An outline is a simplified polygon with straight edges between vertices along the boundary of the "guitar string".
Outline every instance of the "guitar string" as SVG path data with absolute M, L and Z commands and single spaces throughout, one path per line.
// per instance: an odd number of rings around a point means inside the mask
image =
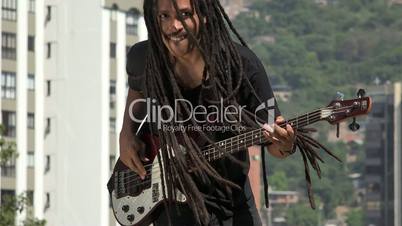
M 260 136 L 256 139 L 259 140 L 262 136 L 263 138 L 262 131 L 265 129 L 259 129 L 244 133 L 247 134 L 253 134 L 252 136 L 248 135 L 244 135 L 244 139 L 243 137 L 241 140 L 246 140 L 246 143 L 251 137 L 252 139 L 256 138 L 255 135 Z M 240 143 L 240 139 L 237 139 L 229 138 L 228 140 L 234 140 L 238 142 L 233 142 L 233 141 L 229 143 L 231 145 L 225 145 L 225 148 L 221 148 L 225 151 L 227 151 L 233 149 L 234 145 L 236 147 L 240 147 L 240 145 L 245 145 L 241 143 Z M 205 153 L 209 153 L 206 155 L 214 157 L 216 153 L 223 152 L 219 150 L 212 146 L 208 145 L 209 148 L 205 149 L 201 152 L 204 152 L 201 154 L 205 155 Z M 128 173 L 132 173 L 130 172 L 136 173 L 130 170 L 132 169 L 128 169 L 123 172 Z M 216 143 L 227 143 L 227 141 L 225 140 L 221 141 Z M 314 120 L 318 118 L 315 115 L 312 119 L 311 117 L 310 120 Z M 154 164 L 148 164 L 145 166 L 151 166 Z M 208 159 L 210 160 L 214 160 L 215 159 Z M 211 158 L 212 157 L 207 157 L 207 158 Z M 127 177 L 126 179 L 129 178 L 131 177 Z M 216 145 L 219 146 L 219 144 Z M 242 146 L 241 150 L 243 148 Z
M 330 108 L 323 108 L 310 112 L 312 113 L 307 113 L 310 115 L 319 113 L 316 111 L 326 110 L 330 110 Z M 296 118 L 295 119 L 291 119 L 287 121 L 283 122 L 286 123 L 287 123 L 293 120 L 296 121 L 297 121 Z M 280 127 L 283 123 L 280 123 L 279 125 Z M 212 145 L 209 145 L 206 147 L 210 146 L 214 146 Z M 150 164 L 146 164 L 148 165 L 152 165 L 152 163 Z M 130 171 L 130 169 L 127 169 L 127 171 Z M 246 133 L 252 132 L 253 131 L 250 131 Z M 304 116 L 299 116 L 302 117 L 306 117 Z M 255 131 L 257 130 L 252 130 Z M 302 119 L 301 121 L 303 121 Z M 222 142 L 221 140 L 220 142 Z M 144 166 L 146 166 L 145 164 Z
M 285 123 L 287 123 L 293 120 L 294 121 L 298 122 L 298 118 L 302 117 L 306 117 L 306 115 L 310 115 L 318 113 L 317 111 L 328 110 L 330 110 L 335 107 L 323 107 L 325 108 L 320 108 L 313 111 L 309 113 L 304 114 L 304 115 L 289 120 L 284 122 Z M 148 165 L 152 165 L 152 163 L 150 164 L 146 164 Z M 127 171 L 130 171 L 130 169 L 127 169 Z M 284 123 L 280 123 L 279 126 L 282 124 Z M 302 121 L 304 121 L 303 119 Z M 254 129 L 253 131 L 255 131 Z M 209 146 L 211 146 L 210 144 Z
M 231 153 L 239 150 L 245 148 L 247 148 L 250 137 L 246 137 L 242 138 L 246 141 L 240 149 L 240 143 L 236 143 L 232 142 L 232 144 L 228 147 L 223 148 L 225 151 Z M 124 185 L 130 184 L 137 181 L 140 181 L 146 184 L 149 179 L 142 180 L 138 175 L 133 172 L 129 170 L 129 174 L 130 173 L 134 174 L 126 177 L 124 178 L 127 180 L 133 178 L 131 177 L 135 177 L 135 181 L 129 181 Z M 216 157 L 220 158 L 222 156 L 227 155 L 218 150 L 211 152 L 213 155 L 212 160 L 216 160 Z M 315 123 L 317 118 L 318 117 L 314 116 L 309 118 L 310 123 Z M 260 130 L 258 135 L 261 135 L 256 140 L 260 140 L 261 136 L 262 131 Z M 253 145 L 255 136 L 254 136 L 252 137 L 251 138 L 251 145 L 252 143 Z M 333 114 L 339 113 L 341 112 L 333 112 Z M 233 146 L 237 146 L 239 148 L 233 148 Z M 213 149 L 209 149 L 209 150 L 213 150 L 216 148 L 211 148 Z M 252 135 L 253 134 L 257 131 L 253 131 Z M 218 153 L 218 155 L 217 156 L 214 154 Z M 336 110 L 338 111 L 340 108 Z M 307 120 L 303 120 L 301 121 L 305 121 Z M 149 166 L 151 165 L 153 164 L 149 164 Z M 156 172 L 158 171 L 154 171 L 152 172 Z M 136 184 L 137 186 L 140 184 Z M 211 160 L 210 157 L 209 160 Z M 265 136 L 264 139 L 265 141 Z
M 137 183 L 134 185 L 138 186 L 147 183 L 147 182 L 152 179 L 147 179 L 143 180 L 134 172 L 133 172 L 129 169 L 125 171 L 133 174 L 135 175 L 130 175 L 124 178 L 126 180 L 130 179 L 134 177 L 134 180 L 129 181 L 125 182 L 124 186 L 138 181 L 142 181 L 138 185 Z M 223 150 L 227 152 L 232 153 L 233 151 L 237 151 L 244 148 L 244 147 L 239 148 L 240 144 L 236 143 L 232 142 L 232 144 L 228 147 L 222 148 Z M 303 127 L 306 126 L 301 124 L 305 123 L 306 121 L 310 121 L 310 124 L 315 123 L 317 118 L 317 113 L 313 113 L 315 114 L 309 114 L 310 118 L 298 121 L 299 125 L 297 125 Z M 224 154 L 219 150 L 215 148 L 211 148 L 206 150 L 212 150 L 209 155 L 213 155 L 212 160 L 216 160 L 216 155 L 214 154 L 218 153 L 217 157 L 219 158 L 227 154 L 228 153 Z M 244 134 L 252 133 L 250 134 L 255 134 L 257 130 L 259 134 L 256 134 L 261 136 L 261 134 L 264 129 L 258 129 L 256 130 L 250 131 Z M 344 109 L 349 108 L 351 107 L 344 107 L 340 108 L 337 108 L 334 112 L 333 110 L 332 114 L 343 113 L 343 112 L 338 111 Z M 247 141 L 243 144 L 241 144 L 242 145 L 247 146 L 250 138 L 245 135 L 244 136 L 246 137 L 242 138 Z M 292 120 L 286 121 L 285 122 L 278 125 L 279 126 L 288 124 L 290 121 L 294 120 L 293 118 Z M 251 136 L 251 144 L 253 144 L 255 136 Z M 227 140 L 231 140 L 233 138 L 229 138 L 229 139 L 218 142 L 217 143 L 225 142 L 226 144 Z M 238 146 L 238 148 L 239 149 L 234 149 L 233 146 Z M 157 173 L 161 169 L 157 170 L 155 171 L 151 171 Z M 154 164 L 147 164 L 147 166 L 151 166 Z M 257 140 L 260 140 L 261 137 L 258 137 Z M 159 168 L 159 165 L 156 165 L 156 168 Z M 266 140 L 265 137 L 262 139 Z M 207 151 L 202 151 L 204 152 L 203 154 Z M 129 187 L 127 186 L 127 188 L 131 188 Z M 320 114 L 321 116 L 321 111 Z M 157 179 L 159 178 L 154 178 Z
M 233 143 L 229 146 L 227 149 L 225 144 L 225 148 L 223 148 L 225 151 L 230 153 L 235 152 L 241 149 L 246 148 L 252 145 L 248 144 L 250 137 L 245 136 L 243 139 L 246 140 L 242 147 L 240 149 L 240 145 L 241 144 L 232 142 Z M 135 176 L 135 180 L 126 182 L 126 185 L 137 181 L 141 181 L 145 183 L 147 183 L 147 179 L 144 180 L 140 179 L 138 175 L 130 171 L 133 175 L 131 175 L 127 177 L 125 177 L 126 180 L 130 179 Z M 215 152 L 210 152 L 214 155 L 213 156 L 212 160 L 218 159 L 216 157 L 221 158 L 220 157 L 225 155 L 226 154 L 221 152 L 223 151 L 216 150 Z M 256 136 L 251 137 L 251 144 L 254 144 L 254 138 L 258 138 L 256 139 L 260 141 L 262 131 L 259 131 L 259 134 L 258 134 L 260 137 Z M 317 119 L 315 115 L 314 117 L 308 119 L 311 120 L 311 123 L 315 123 Z M 239 148 L 233 148 L 233 146 L 237 146 Z M 218 153 L 217 157 L 215 154 L 215 153 Z M 339 112 L 332 112 L 335 113 L 341 113 Z M 252 134 L 256 133 L 255 132 L 254 130 Z M 211 160 L 211 159 L 209 156 L 209 160 Z M 265 136 L 264 139 L 265 141 Z M 153 171 L 156 172 L 158 171 Z

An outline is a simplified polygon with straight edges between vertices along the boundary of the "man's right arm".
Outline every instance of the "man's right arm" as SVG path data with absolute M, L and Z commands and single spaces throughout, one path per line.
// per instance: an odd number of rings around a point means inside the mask
M 145 144 L 137 137 L 135 132 L 138 128 L 140 124 L 132 120 L 130 116 L 130 112 L 137 118 L 141 119 L 145 117 L 145 108 L 143 103 L 139 103 L 134 105 L 130 107 L 132 102 L 138 99 L 144 98 L 141 92 L 134 90 L 130 88 L 128 92 L 123 122 L 122 129 L 119 136 L 120 155 L 120 159 L 124 164 L 143 178 L 145 177 L 146 172 L 143 165 L 141 161 L 145 161 L 144 155 L 145 149 Z

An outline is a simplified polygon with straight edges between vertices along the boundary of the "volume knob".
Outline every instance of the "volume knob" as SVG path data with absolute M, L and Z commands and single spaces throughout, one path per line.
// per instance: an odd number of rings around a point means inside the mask
M 122 205 L 122 209 L 124 212 L 128 212 L 130 208 L 129 207 L 128 205 L 124 205 L 123 207 Z
M 143 214 L 145 210 L 146 209 L 142 206 L 140 207 L 138 207 L 137 210 L 138 213 Z
M 127 218 L 128 221 L 133 222 L 135 218 L 136 217 L 132 214 L 130 215 L 128 215 Z

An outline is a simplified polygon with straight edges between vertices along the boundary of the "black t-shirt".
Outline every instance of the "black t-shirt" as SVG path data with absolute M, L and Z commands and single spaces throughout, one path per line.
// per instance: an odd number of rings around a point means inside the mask
M 243 188 L 242 193 L 233 188 L 232 197 L 228 197 L 225 189 L 218 185 L 207 186 L 200 184 L 199 189 L 203 193 L 207 207 L 216 214 L 224 216 L 231 216 L 238 208 L 247 208 L 249 202 L 253 200 L 250 185 L 247 179 L 249 168 L 249 159 L 247 151 L 240 151 L 232 155 L 238 160 L 244 163 L 244 167 L 226 158 L 221 159 L 213 162 L 211 164 L 221 176 L 235 183 Z M 257 107 L 259 110 L 264 103 L 268 108 L 275 109 L 275 118 L 280 114 L 268 78 L 263 66 L 258 58 L 251 50 L 246 47 L 236 44 L 243 61 L 244 72 L 262 103 L 257 99 L 245 82 L 242 83 L 241 88 L 238 94 L 238 101 L 240 106 L 246 106 L 246 109 L 254 113 L 264 121 L 268 121 L 269 116 L 265 108 L 256 112 Z M 134 90 L 142 92 L 145 87 L 144 74 L 146 52 L 148 51 L 148 42 L 144 41 L 136 44 L 130 48 L 127 57 L 127 62 L 126 69 L 129 76 L 128 79 L 129 87 Z M 195 103 L 200 92 L 201 86 L 190 90 L 182 90 L 183 97 L 193 103 Z M 230 133 L 222 133 L 215 136 L 215 142 L 224 139 L 231 137 Z

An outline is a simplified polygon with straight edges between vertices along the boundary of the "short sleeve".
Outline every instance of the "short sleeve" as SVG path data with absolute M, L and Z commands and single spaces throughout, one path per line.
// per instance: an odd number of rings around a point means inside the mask
M 145 74 L 144 76 L 145 68 L 145 64 L 146 52 L 148 48 L 148 41 L 144 41 L 142 42 L 137 43 L 130 48 L 127 54 L 126 70 L 128 77 L 128 84 L 131 89 L 142 92 L 145 84 Z
M 255 92 L 254 94 L 248 85 L 247 81 L 243 81 L 241 95 L 242 102 L 246 104 L 246 109 L 253 113 L 259 119 L 260 123 L 273 123 L 277 117 L 281 115 L 281 114 L 270 83 L 269 78 L 261 62 L 255 54 L 251 50 L 246 47 L 240 46 L 239 50 L 243 60 L 244 72 Z

